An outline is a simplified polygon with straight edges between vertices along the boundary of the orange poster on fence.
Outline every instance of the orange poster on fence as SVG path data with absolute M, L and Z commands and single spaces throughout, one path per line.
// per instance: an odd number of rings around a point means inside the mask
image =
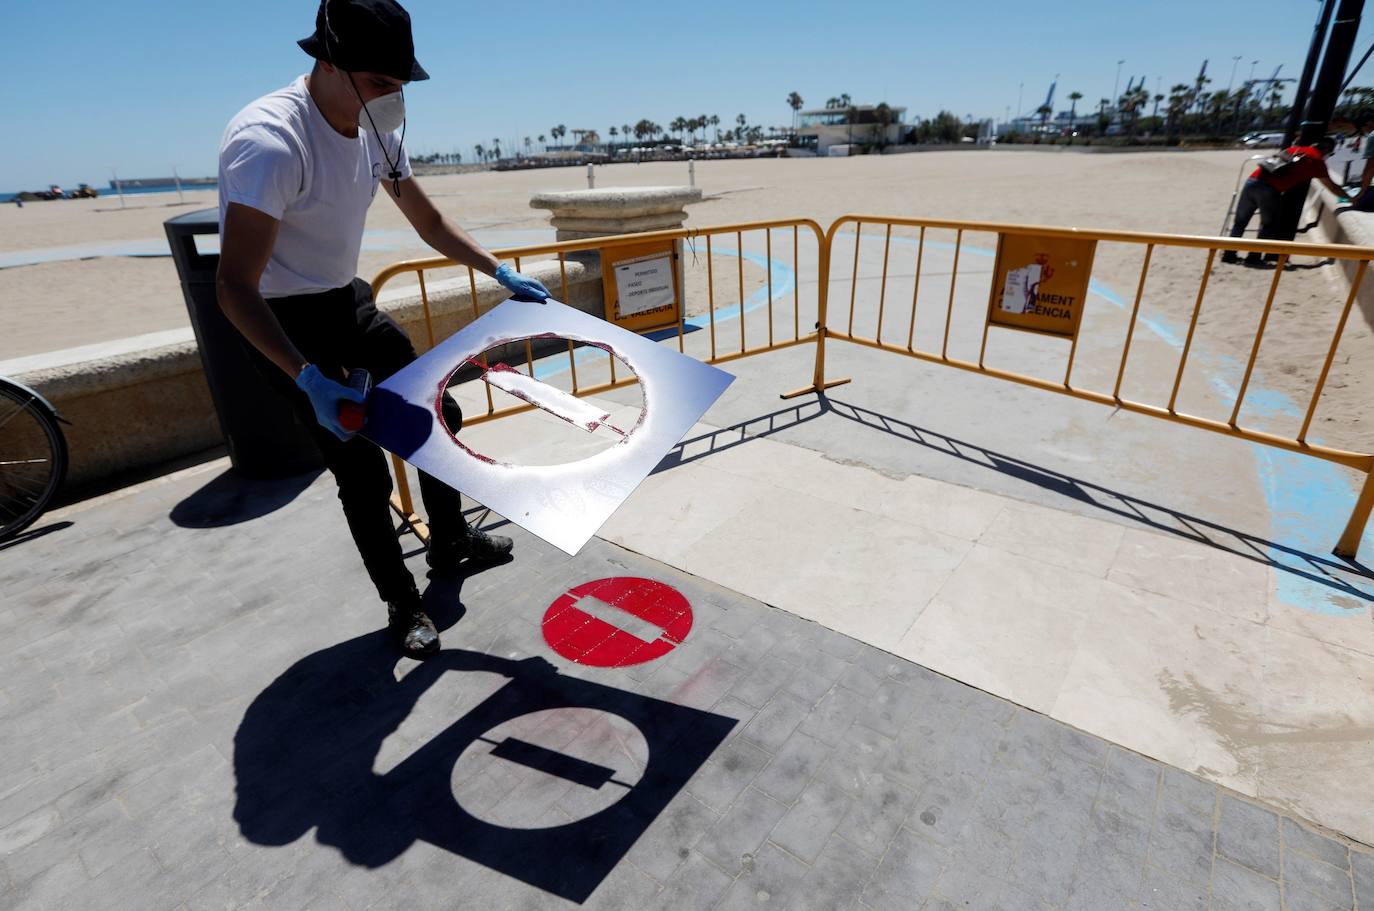
M 989 306 L 988 319 L 990 324 L 1070 338 L 1076 336 L 1088 291 L 1096 243 L 1094 239 L 1050 237 L 1003 233 L 999 239 Z

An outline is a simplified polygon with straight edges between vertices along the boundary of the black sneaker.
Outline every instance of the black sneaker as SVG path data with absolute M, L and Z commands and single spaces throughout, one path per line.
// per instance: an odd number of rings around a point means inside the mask
M 1222 263 L 1229 264 L 1238 264 L 1240 261 L 1240 257 L 1236 251 L 1226 250 L 1228 251 L 1223 251 L 1220 258 Z
M 388 629 L 407 656 L 415 658 L 427 657 L 438 652 L 441 646 L 437 630 L 430 618 L 422 610 L 417 593 L 400 601 L 388 602 Z
M 465 536 L 456 540 L 431 540 L 426 557 L 428 565 L 437 572 L 456 572 L 461 562 L 466 560 L 479 564 L 497 563 L 508 558 L 513 551 L 513 540 L 505 536 L 487 534 L 479 529 L 469 528 Z

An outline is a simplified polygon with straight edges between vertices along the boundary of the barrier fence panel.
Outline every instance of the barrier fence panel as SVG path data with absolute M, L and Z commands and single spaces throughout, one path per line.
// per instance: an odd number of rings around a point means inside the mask
M 1312 426 L 1374 248 L 957 221 L 852 215 L 839 218 L 826 233 L 829 252 L 812 384 L 787 395 L 817 392 L 848 380 L 826 378 L 826 343 L 837 339 L 1103 404 L 1330 461 L 1364 474 L 1361 492 L 1334 552 L 1353 558 L 1374 504 L 1374 455 L 1311 440 Z M 1301 307 L 1277 303 L 1286 276 L 1333 258 L 1357 263 L 1353 282 L 1341 300 L 1318 294 Z M 1277 410 L 1255 392 L 1259 376 L 1276 376 L 1281 370 L 1290 389 L 1297 373 L 1307 382 L 1298 407 Z M 1209 296 L 1244 294 L 1253 302 L 1254 323 L 1239 327 L 1209 317 Z M 1211 286 L 1226 251 L 1269 256 L 1272 270 L 1235 269 L 1220 290 Z M 1322 357 L 1296 367 L 1284 359 L 1285 342 L 1319 332 Z M 1159 317 L 1159 302 L 1166 297 L 1174 308 L 1185 299 L 1186 326 L 1176 338 Z M 1199 362 L 1201 349 L 1234 350 L 1233 356 Z M 1118 297 L 1112 285 L 1128 290 Z
M 676 344 L 680 350 L 712 365 L 814 341 L 813 382 L 782 397 L 819 392 L 850 380 L 825 376 L 827 341 L 837 339 L 1146 415 L 1333 462 L 1364 474 L 1361 492 L 1334 552 L 1353 558 L 1374 505 L 1374 454 L 1311 440 L 1313 422 L 1334 367 L 1355 370 L 1337 356 L 1374 248 L 849 214 L 825 231 L 805 218 L 587 239 L 493 251 L 518 269 L 540 262 L 557 265 L 553 295 L 572 304 L 582 281 L 599 297 L 615 280 L 612 266 L 671 254 L 681 308 L 667 324 L 631 312 L 624 326 Z M 489 353 L 575 396 L 590 396 L 638 382 L 625 366 L 599 348 L 568 345 L 555 357 L 526 341 L 521 352 L 488 352 L 451 391 L 463 403 L 466 427 L 534 409 L 485 381 Z M 435 258 L 394 263 L 373 280 L 374 291 L 402 274 L 415 273 L 431 348 L 437 341 L 427 274 L 456 268 L 472 299 L 463 325 L 506 296 L 466 267 Z M 1318 294 L 1302 309 L 1285 303 L 1280 293 L 1289 271 L 1333 259 L 1356 262 L 1354 278 L 1342 301 Z M 1277 372 L 1310 376 L 1298 407 L 1281 412 L 1254 404 L 1257 380 Z M 1250 294 L 1255 301 L 1253 326 L 1220 325 L 1208 312 L 1209 294 Z M 1295 333 L 1321 333 L 1323 357 L 1296 370 L 1291 363 L 1273 363 Z M 1236 270 L 1219 293 L 1212 284 L 1227 251 L 1269 256 L 1273 271 Z M 392 504 L 423 539 L 429 536 L 413 505 L 403 465 L 396 459 L 398 492 Z M 1173 309 L 1186 300 L 1177 336 L 1161 320 L 1161 300 Z M 1235 358 L 1199 362 L 1202 350 L 1234 350 Z M 608 303 L 607 317 L 626 316 Z
M 679 350 L 712 365 L 815 341 L 825 288 L 828 249 L 822 227 L 808 219 L 787 219 L 624 235 L 493 250 L 494 255 L 517 269 L 535 271 L 557 299 L 611 317 L 627 328 L 676 345 Z M 495 360 L 577 397 L 592 396 L 639 382 L 624 363 L 600 348 L 572 344 L 556 352 L 538 349 L 528 339 L 516 349 L 483 353 L 448 391 L 463 407 L 465 428 L 537 408 L 491 385 L 485 371 Z M 414 274 L 424 317 L 426 337 L 417 347 L 430 348 L 509 296 L 486 279 L 479 283 L 475 270 L 442 257 L 402 261 L 384 268 L 372 281 L 374 296 L 395 279 Z M 670 256 L 678 309 L 652 308 L 642 313 L 609 298 L 606 288 L 618 288 L 615 267 L 630 261 L 662 266 Z M 393 456 L 397 487 L 391 503 L 403 520 L 427 542 L 428 528 L 416 512 L 403 461 Z M 468 291 L 470 312 L 435 317 L 431 296 L 458 288 Z

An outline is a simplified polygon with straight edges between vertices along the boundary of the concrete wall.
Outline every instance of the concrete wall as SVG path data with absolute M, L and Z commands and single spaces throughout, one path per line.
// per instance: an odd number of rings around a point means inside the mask
M 185 329 L 1 362 L 0 373 L 33 387 L 50 400 L 72 425 L 64 427 L 70 450 L 69 487 L 96 484 L 123 474 L 146 469 L 221 445 L 223 440 L 192 331 Z M 473 320 L 471 289 L 465 271 L 462 278 L 427 283 L 436 340 L 441 340 Z M 401 287 L 409 278 L 397 277 L 379 296 L 379 307 L 401 323 L 422 353 L 429 348 L 418 286 Z M 599 266 L 569 259 L 567 269 L 571 305 L 599 316 L 604 312 Z M 509 297 L 495 281 L 479 275 L 477 285 L 479 314 Z M 562 281 L 557 263 L 527 263 L 522 271 L 537 277 L 558 294 Z
M 1374 213 L 1360 212 L 1349 210 L 1337 212 L 1342 207 L 1330 191 L 1314 184 L 1315 189 L 1308 201 L 1302 222 L 1309 223 L 1315 218 L 1321 237 L 1306 236 L 1311 240 L 1362 246 L 1374 246 Z M 1357 296 L 1357 307 L 1366 324 L 1374 329 L 1374 269 L 1368 269 Z M 1353 280 L 1359 264 L 1351 260 L 1338 260 L 1345 273 L 1347 289 Z

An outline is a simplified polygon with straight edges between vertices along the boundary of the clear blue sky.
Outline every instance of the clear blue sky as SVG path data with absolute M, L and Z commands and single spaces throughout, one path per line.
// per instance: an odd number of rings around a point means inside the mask
M 1128 76 L 1146 75 L 1148 89 L 1191 80 L 1206 57 L 1214 89 L 1226 87 L 1235 55 L 1241 55 L 1236 81 L 1283 64 L 1283 76 L 1298 76 L 1318 9 L 1317 0 L 976 0 L 952 3 L 923 0 L 856 0 L 847 3 L 768 0 L 699 0 L 693 3 L 410 0 L 418 57 L 433 78 L 407 91 L 411 152 L 460 150 L 467 159 L 473 143 L 534 137 L 558 123 L 601 130 L 647 117 L 665 125 L 677 115 L 717 114 L 731 125 L 739 112 L 763 126 L 791 123 L 785 96 L 795 89 L 810 106 L 847 91 L 858 104 L 883 100 L 908 107 L 908 119 L 947 110 L 1002 119 L 1024 81 L 1023 110 L 1038 106 L 1055 72 L 1061 73 L 1057 103 L 1078 89 L 1089 106 L 1112 93 L 1117 60 L 1124 58 L 1120 89 Z M 0 148 L 0 190 L 34 189 L 50 182 L 106 184 L 113 165 L 126 177 L 166 175 L 175 164 L 183 176 L 213 175 L 222 127 L 237 108 L 308 70 L 310 62 L 294 43 L 312 31 L 315 0 L 126 0 L 1 0 L 0 31 L 5 37 L 6 79 L 0 92 L 7 136 Z M 1356 47 L 1356 60 L 1374 36 L 1372 6 Z M 1374 84 L 1374 61 L 1357 83 Z

